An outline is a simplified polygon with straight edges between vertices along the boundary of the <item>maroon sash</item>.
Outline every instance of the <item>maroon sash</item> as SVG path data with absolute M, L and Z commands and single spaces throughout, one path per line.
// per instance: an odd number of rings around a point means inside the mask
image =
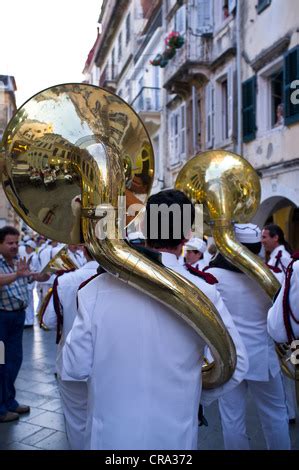
M 280 260 L 281 260 L 282 254 L 282 250 L 279 250 L 279 251 L 275 258 L 276 260 L 275 265 L 273 266 L 266 263 L 267 267 L 271 269 L 274 273 L 282 273 L 283 271 L 278 267 L 279 263 L 283 266 Z
M 214 276 L 210 273 L 205 272 L 201 271 L 198 269 L 189 264 L 185 264 L 185 266 L 190 273 L 205 280 L 208 284 L 214 285 L 214 284 L 218 283 L 218 281 L 215 276 Z
M 62 335 L 63 319 L 63 311 L 61 303 L 58 294 L 58 281 L 59 277 L 66 273 L 74 271 L 76 269 L 72 269 L 68 270 L 63 270 L 59 271 L 56 273 L 56 277 L 53 284 L 53 304 L 57 319 L 56 341 L 57 345 L 60 341 Z

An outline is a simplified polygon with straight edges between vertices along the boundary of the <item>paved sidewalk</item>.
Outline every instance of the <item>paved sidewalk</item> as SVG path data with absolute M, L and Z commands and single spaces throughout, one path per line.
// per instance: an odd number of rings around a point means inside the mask
M 22 404 L 30 405 L 31 411 L 29 415 L 24 415 L 16 422 L 0 424 L 0 449 L 27 450 L 69 450 L 66 434 L 57 384 L 54 376 L 56 347 L 55 342 L 55 332 L 45 332 L 35 325 L 34 329 L 24 329 L 24 361 L 16 383 L 17 389 L 17 399 Z M 213 404 L 204 411 L 210 426 L 200 428 L 199 439 L 199 448 L 205 450 L 223 450 L 223 441 L 217 404 Z M 253 401 L 249 399 L 248 428 L 252 449 L 265 449 L 265 443 L 257 416 Z M 299 449 L 299 417 L 297 413 L 297 424 L 290 427 L 293 449 Z
M 27 450 L 58 450 L 69 449 L 65 431 L 64 418 L 62 412 L 58 388 L 54 374 L 56 349 L 54 332 L 45 332 L 36 325 L 31 329 L 25 329 L 23 338 L 24 352 L 24 360 L 16 382 L 18 403 L 29 405 L 31 409 L 30 414 L 21 416 L 19 420 L 11 423 L 0 424 L 0 449 Z

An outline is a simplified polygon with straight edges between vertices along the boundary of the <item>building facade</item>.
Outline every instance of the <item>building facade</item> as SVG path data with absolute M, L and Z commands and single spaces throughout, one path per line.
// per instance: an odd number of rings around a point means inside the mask
M 262 203 L 255 219 L 261 226 L 267 221 L 278 223 L 284 230 L 287 238 L 295 249 L 299 247 L 299 152 L 297 141 L 299 134 L 299 96 L 296 92 L 296 82 L 299 78 L 299 38 L 298 29 L 299 3 L 295 0 L 278 1 L 272 0 L 261 0 L 257 2 L 242 2 L 242 40 L 243 46 L 242 69 L 243 97 L 243 153 L 260 174 L 262 189 Z
M 5 129 L 8 123 L 16 110 L 16 101 L 15 97 L 16 85 L 14 77 L 5 75 L 0 75 L 0 144 Z M 1 183 L 1 178 L 0 180 L 0 227 L 7 225 L 11 225 L 19 227 L 20 223 L 20 220 L 11 206 L 6 197 L 3 189 Z
M 299 2 L 295 0 L 165 0 L 158 1 L 127 0 L 120 2 L 104 1 L 99 20 L 102 24 L 102 33 L 95 62 L 100 72 L 99 85 L 114 91 L 135 108 L 145 123 L 154 146 L 156 162 L 156 181 L 153 191 L 173 187 L 178 173 L 186 161 L 202 151 L 219 148 L 240 153 L 253 165 L 260 175 L 262 190 L 261 204 L 255 219 L 260 226 L 272 221 L 281 225 L 294 248 L 299 248 L 298 212 L 299 198 L 298 170 L 299 158 L 296 143 L 299 127 L 299 83 L 296 91 L 296 82 L 299 78 L 299 38 L 297 20 L 299 13 Z

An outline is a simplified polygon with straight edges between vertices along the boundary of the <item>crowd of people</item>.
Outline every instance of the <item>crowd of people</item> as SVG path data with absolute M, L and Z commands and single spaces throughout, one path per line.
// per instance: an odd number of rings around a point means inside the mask
M 130 232 L 126 240 L 133 248 L 154 257 L 155 262 L 186 279 L 207 296 L 217 310 L 234 343 L 236 351 L 236 366 L 232 376 L 225 384 L 213 389 L 202 389 L 202 366 L 208 351 L 204 340 L 185 322 L 162 303 L 105 272 L 92 257 L 87 247 L 69 246 L 68 253 L 78 269 L 56 275 L 40 274 L 61 248 L 58 242 L 23 237 L 23 245 L 18 248 L 19 232 L 11 227 L 0 228 L 0 339 L 5 345 L 5 364 L 0 365 L 0 424 L 16 420 L 20 414 L 30 412 L 29 406 L 17 403 L 14 383 L 22 362 L 22 334 L 24 326 L 32 326 L 34 322 L 32 295 L 33 287 L 37 289 L 40 308 L 51 286 L 52 294 L 43 312 L 42 324 L 56 331 L 57 352 L 56 370 L 68 438 L 71 449 L 198 449 L 198 411 L 218 399 L 225 449 L 250 450 L 250 442 L 246 428 L 246 402 L 248 391 L 253 395 L 268 450 L 290 449 L 289 426 L 296 421 L 295 383 L 282 374 L 274 342 L 290 342 L 299 337 L 298 298 L 299 266 L 297 253 L 292 254 L 280 227 L 270 223 L 262 229 L 253 224 L 235 224 L 235 239 L 257 256 L 264 256 L 264 261 L 282 285 L 273 305 L 261 287 L 216 251 L 210 240 L 186 237 L 185 229 L 178 235 L 170 218 L 168 238 L 162 236 L 162 219 L 158 224 L 158 236 L 151 237 L 149 213 L 152 206 L 177 204 L 181 209 L 181 227 L 185 228 L 183 207 L 190 205 L 193 225 L 195 207 L 181 191 L 169 190 L 150 196 L 146 206 L 147 238 L 140 232 Z

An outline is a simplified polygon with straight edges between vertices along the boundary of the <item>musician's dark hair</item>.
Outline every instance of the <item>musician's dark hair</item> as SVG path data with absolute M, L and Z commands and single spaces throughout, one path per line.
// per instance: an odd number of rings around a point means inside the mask
M 11 226 L 5 226 L 0 229 L 0 243 L 2 244 L 4 241 L 6 236 L 9 235 L 15 235 L 19 236 L 20 234 L 20 233 L 15 227 Z
M 189 198 L 182 191 L 170 189 L 168 190 L 161 191 L 149 197 L 146 207 L 146 232 L 147 246 L 158 249 L 161 248 L 176 248 L 185 238 L 186 224 L 190 222 L 190 231 L 195 218 L 195 207 Z M 169 208 L 172 206 L 176 206 L 177 210 L 177 214 L 170 211 L 167 220 L 162 216 L 161 212 L 158 212 L 158 220 L 153 220 L 153 215 L 151 212 L 151 207 L 155 205 L 158 207 L 165 205 Z M 175 233 L 174 215 L 180 216 L 180 234 Z M 168 224 L 168 232 L 169 236 L 166 239 L 162 237 L 163 232 L 162 228 L 162 224 Z M 154 224 L 157 229 L 157 233 L 153 237 L 151 230 Z M 190 206 L 190 210 L 186 210 L 186 206 Z M 190 220 L 186 220 L 189 214 Z M 166 225 L 163 225 L 164 230 Z
M 274 224 L 268 224 L 263 227 L 263 230 L 268 230 L 269 232 L 270 237 L 273 238 L 274 236 L 278 236 L 278 241 L 279 245 L 284 245 L 285 248 L 291 255 L 293 250 L 290 245 L 285 239 L 283 230 L 278 225 Z

